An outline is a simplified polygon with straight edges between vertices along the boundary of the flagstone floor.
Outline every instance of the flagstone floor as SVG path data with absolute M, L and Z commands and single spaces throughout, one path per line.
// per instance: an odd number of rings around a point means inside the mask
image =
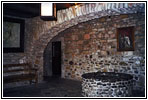
M 8 88 L 3 90 L 3 97 L 82 97 L 81 92 L 81 82 L 79 81 L 70 80 L 66 79 L 56 78 L 52 78 L 50 79 L 46 82 L 40 83 L 35 86 L 34 84 L 32 85 L 18 87 L 12 88 Z M 144 92 L 137 91 L 133 91 L 133 96 L 131 97 L 144 97 Z

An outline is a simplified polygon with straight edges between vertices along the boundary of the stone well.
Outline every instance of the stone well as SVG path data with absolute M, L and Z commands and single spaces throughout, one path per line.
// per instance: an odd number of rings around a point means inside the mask
M 128 97 L 132 95 L 133 80 L 133 76 L 129 74 L 122 73 L 106 72 L 95 72 L 91 73 L 87 73 L 82 75 L 82 95 L 86 97 Z

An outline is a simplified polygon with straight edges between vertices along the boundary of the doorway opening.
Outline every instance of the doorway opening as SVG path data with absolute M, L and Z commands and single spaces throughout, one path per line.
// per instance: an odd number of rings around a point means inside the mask
M 57 42 L 52 42 L 52 76 L 55 77 L 61 77 L 61 41 L 55 41 Z

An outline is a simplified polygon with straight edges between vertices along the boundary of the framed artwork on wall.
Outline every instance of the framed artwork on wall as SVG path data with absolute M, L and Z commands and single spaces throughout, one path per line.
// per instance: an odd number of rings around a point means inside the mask
M 24 20 L 20 19 L 5 17 L 4 16 L 3 23 L 3 52 L 6 53 L 11 53 L 16 52 L 14 53 L 19 52 L 24 52 L 24 27 L 25 29 L 24 24 Z
M 117 51 L 134 51 L 135 44 L 133 43 L 135 42 L 134 39 L 134 27 L 132 26 L 133 27 L 129 27 L 117 28 Z

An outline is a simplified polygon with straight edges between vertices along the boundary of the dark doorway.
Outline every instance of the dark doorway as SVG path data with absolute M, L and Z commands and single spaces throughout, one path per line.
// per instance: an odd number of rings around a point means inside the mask
M 59 41 L 55 42 L 52 42 L 52 75 L 57 77 L 61 77 L 61 42 Z

